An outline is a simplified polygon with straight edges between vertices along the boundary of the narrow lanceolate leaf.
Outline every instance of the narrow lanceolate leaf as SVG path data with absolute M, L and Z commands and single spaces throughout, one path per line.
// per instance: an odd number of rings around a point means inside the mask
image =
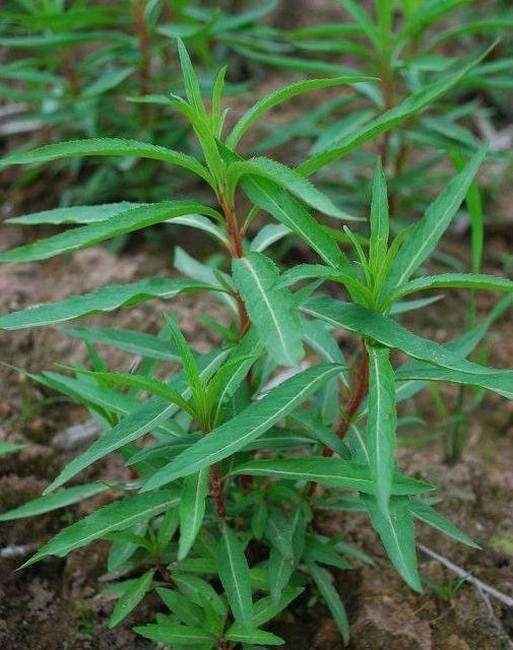
M 24 215 L 12 218 L 6 220 L 7 223 L 13 223 L 21 225 L 31 225 L 50 224 L 54 225 L 71 224 L 84 224 L 104 221 L 114 216 L 125 212 L 130 209 L 140 207 L 144 204 L 125 202 L 117 203 L 82 206 L 71 206 L 43 211 Z
M 367 429 L 367 448 L 370 459 L 371 474 L 376 485 L 376 496 L 380 507 L 386 514 L 389 499 L 393 489 L 395 461 L 396 427 L 397 419 L 395 401 L 395 381 L 394 372 L 390 362 L 390 349 L 368 344 L 367 349 L 369 360 L 369 383 Z
M 280 224 L 267 224 L 261 228 L 252 241 L 250 245 L 250 250 L 261 253 L 274 243 L 280 240 L 290 234 L 290 230 L 286 227 Z
M 176 407 L 159 398 L 155 398 L 144 403 L 119 421 L 120 422 L 103 435 L 84 452 L 66 465 L 54 481 L 46 488 L 45 493 L 51 492 L 65 483 L 82 470 L 109 454 L 138 439 L 162 423 L 176 412 Z
M 418 222 L 395 258 L 386 283 L 386 287 L 392 290 L 406 282 L 414 271 L 426 260 L 433 251 L 461 205 L 476 174 L 486 155 L 486 150 L 481 150 L 476 153 L 465 167 L 462 172 L 455 177 L 428 208 L 422 219 Z
M 349 489 L 371 494 L 375 494 L 376 485 L 367 466 L 359 465 L 350 461 L 334 458 L 295 458 L 291 459 L 255 459 L 234 467 L 229 475 L 240 475 L 263 476 L 284 480 L 303 481 L 314 481 L 326 486 Z M 420 493 L 434 489 L 430 484 L 399 474 L 395 474 L 391 490 L 393 494 L 402 495 Z
M 22 518 L 35 516 L 62 508 L 73 504 L 101 493 L 109 489 L 107 485 L 98 482 L 86 484 L 62 490 L 50 495 L 40 497 L 30 501 L 21 506 L 0 514 L 0 521 L 9 521 Z
M 234 150 L 242 137 L 251 127 L 254 123 L 260 119 L 271 109 L 301 94 L 339 85 L 369 81 L 371 79 L 363 75 L 356 74 L 320 79 L 313 79 L 295 82 L 274 91 L 261 99 L 246 112 L 239 120 L 226 140 L 227 146 Z
M 245 176 L 260 177 L 273 182 L 285 189 L 311 207 L 330 216 L 340 219 L 351 219 L 351 217 L 336 207 L 330 198 L 317 189 L 312 183 L 293 170 L 280 163 L 268 158 L 259 157 L 251 159 L 233 162 L 227 169 L 227 176 L 230 189 L 233 195 L 241 178 Z
M 439 513 L 431 506 L 417 499 L 411 499 L 409 505 L 410 510 L 413 515 L 425 523 L 439 530 L 449 537 L 455 540 L 474 548 L 480 548 L 480 546 L 465 533 L 463 532 L 448 519 Z
M 379 271 L 383 264 L 387 253 L 389 232 L 389 223 L 388 202 L 386 180 L 384 172 L 379 160 L 375 169 L 372 184 L 372 196 L 370 218 L 369 262 L 374 277 L 379 276 Z
M 315 562 L 311 562 L 307 565 L 310 574 L 314 580 L 325 602 L 328 607 L 343 638 L 345 644 L 349 643 L 349 634 L 350 636 L 349 624 L 344 606 L 333 584 L 332 578 L 328 571 L 320 567 Z
M 109 627 L 113 628 L 123 621 L 135 608 L 139 604 L 146 594 L 151 588 L 155 570 L 149 570 L 140 577 L 131 582 L 126 590 L 122 594 L 116 603 L 115 607 L 108 623 Z
M 189 475 L 232 455 L 247 446 L 268 430 L 277 422 L 293 410 L 332 377 L 336 376 L 340 371 L 340 365 L 327 364 L 310 368 L 285 381 L 260 400 L 252 404 L 238 415 L 216 429 L 210 434 L 179 455 L 161 470 L 152 476 L 143 486 L 143 490 L 153 490 L 180 477 Z
M 165 621 L 162 621 L 154 624 L 150 624 L 133 628 L 136 633 L 157 643 L 161 643 L 167 646 L 203 647 L 210 648 L 216 639 L 202 628 L 186 626 Z
M 395 294 L 394 299 L 419 291 L 436 289 L 451 288 L 459 288 L 473 290 L 478 290 L 506 292 L 513 292 L 513 281 L 503 277 L 484 274 L 464 273 L 445 273 L 434 276 L 421 277 L 406 283 Z
M 195 159 L 185 154 L 164 147 L 136 141 L 117 138 L 92 138 L 94 139 L 78 140 L 48 145 L 28 151 L 11 153 L 0 160 L 0 170 L 10 165 L 43 163 L 67 157 L 102 156 L 125 156 L 146 158 L 159 160 L 185 168 L 210 182 L 210 176 L 207 170 Z
M 233 641 L 238 644 L 244 644 L 243 647 L 262 647 L 283 645 L 286 642 L 281 638 L 267 631 L 255 628 L 253 626 L 236 622 L 227 631 L 225 637 L 228 641 Z
M 243 623 L 250 623 L 253 616 L 253 611 L 251 585 L 249 567 L 244 554 L 244 548 L 237 536 L 227 525 L 223 524 L 218 556 L 218 571 L 233 614 L 236 621 Z
M 464 65 L 460 66 L 456 72 L 452 72 L 441 79 L 420 89 L 413 93 L 397 106 L 363 126 L 348 138 L 340 145 L 314 155 L 306 160 L 297 168 L 299 172 L 307 176 L 311 175 L 330 163 L 340 159 L 364 143 L 393 128 L 405 120 L 421 112 L 456 85 L 460 80 L 488 54 L 488 49 Z
M 282 224 L 300 237 L 326 262 L 332 266 L 338 267 L 347 265 L 347 260 L 336 243 L 316 221 L 304 206 L 286 191 L 266 179 L 258 178 L 242 179 L 242 188 L 252 202 L 257 206 L 270 214 Z
M 169 342 L 160 337 L 136 331 L 124 329 L 104 328 L 97 328 L 62 326 L 61 331 L 68 336 L 74 337 L 91 344 L 97 343 L 109 346 L 134 354 L 147 358 L 174 361 L 178 360 L 178 352 L 172 348 Z
M 117 284 L 105 286 L 90 293 L 79 295 L 74 295 L 57 302 L 37 305 L 15 312 L 0 317 L 0 329 L 12 330 L 56 324 L 97 312 L 109 312 L 124 306 L 132 306 L 151 298 L 170 299 L 184 291 L 195 291 L 208 288 L 210 285 L 198 281 L 168 278 L 151 278 L 128 284 Z
M 175 492 L 168 490 L 164 490 L 148 495 L 137 495 L 118 500 L 93 512 L 92 514 L 64 529 L 38 550 L 36 554 L 22 566 L 27 566 L 51 555 L 63 557 L 71 551 L 81 547 L 114 531 L 126 529 L 132 525 L 156 515 L 178 504 L 179 499 Z
M 7 251 L 0 253 L 0 262 L 26 262 L 47 259 L 63 253 L 69 252 L 97 244 L 115 237 L 148 227 L 174 217 L 191 213 L 212 214 L 212 209 L 193 201 L 168 201 L 130 209 L 123 213 L 115 215 L 105 221 L 91 224 L 68 230 L 48 238 Z
M 262 342 L 278 364 L 294 366 L 300 361 L 304 354 L 301 342 L 301 324 L 298 311 L 291 293 L 285 288 L 280 288 L 276 286 L 279 280 L 279 274 L 278 270 L 272 261 L 259 253 L 248 253 L 246 257 L 234 260 L 232 266 L 234 280 L 246 305 L 250 318 L 256 329 Z
M 446 347 L 412 333 L 405 329 L 390 318 L 368 310 L 358 305 L 342 303 L 329 299 L 322 298 L 311 300 L 300 307 L 305 313 L 339 327 L 359 333 L 391 348 L 397 348 L 412 357 L 421 360 L 449 369 L 479 375 L 494 375 L 503 372 L 494 368 L 489 368 L 463 359 Z
M 178 560 L 182 561 L 187 555 L 192 546 L 201 527 L 205 511 L 208 488 L 208 468 L 204 468 L 197 473 L 186 477 L 182 488 L 179 511 L 180 521 L 180 534 L 178 554 Z
M 405 497 L 392 497 L 387 512 L 383 513 L 375 498 L 363 495 L 372 524 L 378 534 L 391 562 L 410 587 L 418 592 L 422 591 L 421 581 L 418 573 L 415 540 L 415 536 L 413 516 L 409 508 L 409 499 Z

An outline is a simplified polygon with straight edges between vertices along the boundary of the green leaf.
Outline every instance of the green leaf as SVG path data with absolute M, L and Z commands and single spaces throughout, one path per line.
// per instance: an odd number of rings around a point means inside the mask
M 48 238 L 28 244 L 0 253 L 0 262 L 25 262 L 48 259 L 57 255 L 87 247 L 118 236 L 142 229 L 174 217 L 191 213 L 216 214 L 213 210 L 196 202 L 188 201 L 169 201 L 131 209 L 121 214 L 114 215 L 108 220 L 71 229 Z
M 371 475 L 368 467 L 344 460 L 335 458 L 295 458 L 291 459 L 256 459 L 236 466 L 231 470 L 230 475 L 240 475 L 263 476 L 279 479 L 298 481 L 314 481 L 326 486 L 360 491 L 365 493 L 374 494 L 376 490 L 376 485 Z M 391 489 L 393 494 L 403 495 L 408 494 L 421 493 L 434 488 L 430 485 L 403 475 L 396 474 Z
M 214 642 L 215 638 L 203 629 L 176 624 L 162 621 L 158 623 L 139 626 L 133 628 L 136 633 L 157 643 L 161 643 L 165 645 L 194 647 L 197 646 L 204 646 L 209 647 Z
M 413 93 L 397 106 L 368 123 L 353 134 L 341 145 L 314 155 L 304 161 L 297 169 L 301 174 L 308 176 L 318 171 L 323 167 L 341 158 L 366 142 L 393 128 L 422 111 L 460 82 L 471 69 L 476 66 L 486 57 L 491 49 L 487 49 L 465 65 L 459 64 L 457 70 Z
M 223 522 L 218 557 L 218 572 L 230 605 L 235 621 L 247 624 L 251 622 L 253 615 L 251 584 L 248 564 L 244 554 L 244 548 L 237 535 Z
M 253 615 L 252 624 L 256 627 L 260 627 L 269 621 L 277 617 L 279 613 L 283 611 L 289 604 L 303 593 L 304 589 L 301 587 L 295 587 L 283 591 L 280 598 L 276 601 L 269 597 L 260 598 L 253 606 Z
M 293 558 L 283 555 L 277 547 L 272 547 L 267 568 L 268 581 L 268 585 L 271 595 L 271 602 L 276 604 L 280 602 L 283 593 L 290 581 L 295 569 L 295 563 Z
M 144 491 L 155 489 L 180 477 L 189 475 L 230 456 L 251 443 L 268 430 L 277 422 L 291 412 L 329 379 L 340 372 L 340 366 L 326 364 L 314 367 L 300 373 L 285 381 L 257 402 L 253 403 L 232 419 L 217 428 L 210 434 L 179 455 L 161 470 L 152 476 L 143 486 Z
M 136 523 L 158 514 L 169 508 L 178 505 L 179 499 L 174 491 L 164 490 L 147 495 L 136 495 L 115 501 L 95 511 L 86 517 L 64 529 L 39 549 L 35 555 L 21 566 L 28 566 L 50 555 L 63 557 L 73 550 L 81 547 L 114 531 L 126 529 Z
M 265 224 L 258 232 L 250 244 L 250 250 L 261 253 L 274 243 L 286 236 L 290 234 L 290 230 L 286 227 L 280 224 Z
M 293 170 L 282 164 L 268 158 L 258 157 L 247 160 L 237 161 L 230 164 L 226 172 L 229 191 L 232 198 L 241 179 L 246 176 L 263 178 L 276 184 L 285 189 L 311 207 L 327 215 L 340 219 L 351 220 L 351 216 L 337 208 L 329 197 L 316 188 L 312 183 Z
M 22 518 L 35 516 L 62 508 L 68 506 L 106 491 L 110 488 L 105 484 L 97 482 L 77 486 L 62 490 L 50 495 L 36 498 L 16 508 L 0 514 L 0 521 L 9 521 Z
M 146 594 L 151 588 L 155 570 L 150 570 L 132 582 L 117 601 L 108 623 L 109 628 L 113 628 L 123 621 L 135 608 L 142 600 Z
M 394 261 L 385 285 L 390 291 L 406 282 L 411 275 L 429 256 L 433 251 L 462 203 L 479 168 L 486 156 L 486 151 L 482 150 L 476 153 L 461 173 L 453 179 L 443 191 L 427 209 L 422 219 L 418 221 L 404 244 L 399 251 Z
M 184 560 L 188 554 L 192 546 L 201 527 L 205 513 L 206 499 L 208 492 L 208 482 L 209 472 L 208 468 L 204 468 L 197 473 L 186 477 L 184 481 L 182 489 L 179 509 L 180 521 L 180 534 L 178 554 L 178 561 Z
M 162 588 L 157 588 L 156 590 L 159 596 L 170 610 L 176 615 L 180 622 L 193 627 L 201 627 L 203 622 L 201 609 L 187 598 L 178 592 L 170 589 Z
M 433 276 L 421 277 L 408 282 L 398 289 L 394 297 L 394 299 L 419 291 L 426 290 L 448 288 L 460 288 L 472 290 L 500 291 L 509 292 L 513 292 L 513 281 L 503 277 L 484 274 L 472 273 L 446 273 Z
M 226 144 L 230 149 L 235 149 L 241 139 L 247 131 L 271 109 L 303 93 L 312 92 L 326 88 L 341 85 L 368 81 L 372 78 L 362 75 L 355 74 L 321 79 L 312 79 L 295 82 L 276 90 L 259 100 L 240 118 L 233 128 L 226 140 Z
M 35 306 L 5 315 L 0 317 L 0 329 L 13 330 L 39 326 L 52 325 L 97 312 L 109 312 L 124 306 L 132 306 L 151 298 L 169 299 L 185 291 L 196 291 L 209 288 L 207 284 L 197 281 L 159 277 L 142 280 L 128 284 L 116 284 L 102 287 L 90 293 L 71 296 L 60 301 Z
M 272 261 L 261 254 L 249 252 L 246 257 L 235 259 L 232 263 L 233 278 L 245 303 L 250 318 L 257 331 L 262 342 L 278 364 L 290 366 L 296 366 L 305 354 L 301 342 L 301 325 L 298 312 L 293 297 L 287 289 L 276 287 L 279 280 L 279 271 Z
M 349 624 L 344 606 L 333 584 L 331 575 L 324 569 L 320 567 L 314 562 L 310 562 L 307 566 L 310 574 L 314 580 L 325 602 L 328 607 L 341 634 L 345 644 L 349 643 L 349 634 L 350 636 Z
M 11 453 L 15 453 L 19 451 L 24 448 L 25 448 L 26 444 L 12 443 L 7 442 L 3 441 L 0 441 L 0 457 Z
M 275 646 L 282 645 L 286 642 L 276 635 L 266 631 L 255 628 L 248 624 L 243 624 L 237 622 L 229 628 L 226 633 L 226 639 L 239 643 L 261 646 Z
M 374 278 L 379 280 L 382 267 L 387 253 L 389 232 L 389 221 L 388 202 L 386 178 L 379 159 L 375 168 L 372 184 L 372 196 L 370 218 L 369 262 L 370 267 Z
M 417 359 L 429 362 L 448 369 L 479 375 L 492 375 L 505 372 L 486 367 L 460 358 L 446 347 L 412 333 L 405 329 L 390 318 L 368 310 L 360 306 L 321 298 L 311 300 L 300 307 L 304 312 L 316 318 L 324 320 L 332 325 L 356 332 L 363 336 L 368 337 L 390 348 L 396 348 Z
M 478 184 L 475 181 L 471 183 L 466 196 L 466 205 L 469 213 L 471 228 L 471 269 L 473 273 L 480 273 L 482 269 L 483 252 L 484 242 L 484 219 L 481 195 Z M 460 151 L 454 151 L 451 156 L 456 169 L 460 172 L 465 168 L 465 160 Z M 513 25 L 513 15 L 510 23 Z
M 369 361 L 369 381 L 368 402 L 367 433 L 366 444 L 370 459 L 371 474 L 376 486 L 376 496 L 379 504 L 384 513 L 388 510 L 388 502 L 393 489 L 395 462 L 396 430 L 397 419 L 395 401 L 395 381 L 394 372 L 390 362 L 390 349 L 368 345 L 367 350 Z
M 335 242 L 315 220 L 304 206 L 287 192 L 268 180 L 260 178 L 251 178 L 242 180 L 243 190 L 254 204 L 274 217 L 283 225 L 303 239 L 323 260 L 332 266 L 337 267 L 347 265 L 347 260 Z
M 74 337 L 90 344 L 101 344 L 114 347 L 129 353 L 147 358 L 172 361 L 177 361 L 179 357 L 177 351 L 172 349 L 168 341 L 160 337 L 140 332 L 125 329 L 76 327 L 63 326 L 60 330 L 68 336 Z
M 413 515 L 425 523 L 439 530 L 453 539 L 473 548 L 480 548 L 480 546 L 465 533 L 461 531 L 449 520 L 438 512 L 431 506 L 417 499 L 411 499 L 409 503 L 409 508 Z
M 199 115 L 205 116 L 206 114 L 205 107 L 201 96 L 201 92 L 198 78 L 195 72 L 187 50 L 182 40 L 177 38 L 178 49 L 181 69 L 184 81 L 187 98 L 189 102 L 194 108 Z
M 108 220 L 113 217 L 134 208 L 143 206 L 145 204 L 125 202 L 84 206 L 70 206 L 33 213 L 7 219 L 5 223 L 12 223 L 22 225 L 31 225 L 50 224 L 54 225 L 69 224 L 85 224 Z
M 418 574 L 415 541 L 415 536 L 413 516 L 409 508 L 409 499 L 405 497 L 391 497 L 387 513 L 383 513 L 375 498 L 363 495 L 373 527 L 378 534 L 391 562 L 410 587 L 416 591 L 422 592 L 421 582 Z
M 361 30 L 367 37 L 376 50 L 380 51 L 380 41 L 378 29 L 364 8 L 358 3 L 353 0 L 337 0 L 358 24 Z
M 48 145 L 28 151 L 11 153 L 0 160 L 0 170 L 10 165 L 43 163 L 71 156 L 81 157 L 86 156 L 122 156 L 139 157 L 159 160 L 185 168 L 204 179 L 210 184 L 211 178 L 207 170 L 195 159 L 185 154 L 164 147 L 131 140 L 116 138 L 91 138 L 93 139 L 78 140 Z
M 158 398 L 154 398 L 140 405 L 123 418 L 113 427 L 105 433 L 84 452 L 66 465 L 54 481 L 46 488 L 45 493 L 49 493 L 65 483 L 82 470 L 109 454 L 138 439 L 164 422 L 176 412 L 176 406 Z

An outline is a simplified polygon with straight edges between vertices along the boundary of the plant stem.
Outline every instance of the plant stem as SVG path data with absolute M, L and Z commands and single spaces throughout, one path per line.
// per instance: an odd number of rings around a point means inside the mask
M 244 254 L 242 242 L 242 236 L 234 205 L 226 199 L 222 192 L 220 194 L 219 201 L 225 217 L 232 258 L 242 258 Z M 240 296 L 236 297 L 239 316 L 239 324 L 241 336 L 249 329 L 250 323 L 246 308 Z
M 141 97 L 150 94 L 151 67 L 150 46 L 150 36 L 145 18 L 146 0 L 133 0 L 132 7 L 132 13 L 134 28 L 138 41 L 139 59 L 139 67 L 138 71 L 139 81 L 139 92 Z M 152 110 L 150 104 L 140 103 L 140 110 L 141 124 L 145 129 L 149 128 L 152 120 Z
M 216 511 L 220 519 L 223 520 L 226 518 L 226 512 L 223 491 L 223 486 L 221 473 L 219 465 L 212 465 L 210 472 L 210 493 L 216 509 Z
M 345 437 L 349 429 L 351 422 L 358 411 L 368 391 L 369 376 L 368 357 L 364 349 L 360 356 L 360 358 L 353 368 L 353 374 L 352 391 L 342 413 L 339 421 L 336 427 L 336 433 L 341 439 Z M 333 455 L 333 450 L 326 446 L 322 454 L 327 457 Z

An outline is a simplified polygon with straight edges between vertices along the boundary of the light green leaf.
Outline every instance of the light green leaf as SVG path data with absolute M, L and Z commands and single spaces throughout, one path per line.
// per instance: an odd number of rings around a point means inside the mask
M 438 512 L 431 506 L 417 499 L 411 499 L 409 503 L 409 508 L 413 515 L 425 523 L 439 530 L 448 536 L 464 544 L 473 548 L 480 548 L 480 546 L 465 533 L 461 531 L 449 520 Z
M 370 218 L 369 262 L 369 264 L 374 278 L 380 279 L 380 270 L 383 266 L 387 252 L 389 232 L 389 218 L 386 179 L 380 160 L 378 160 L 374 173 L 372 184 L 372 196 Z
M 0 262 L 25 262 L 48 259 L 57 255 L 97 244 L 103 241 L 147 227 L 177 216 L 193 213 L 216 214 L 213 210 L 196 202 L 188 201 L 168 201 L 130 209 L 124 213 L 115 215 L 105 221 L 74 228 L 45 239 L 28 244 L 0 253 Z
M 280 224 L 267 224 L 260 229 L 250 244 L 250 250 L 261 253 L 274 243 L 286 236 L 291 232 L 288 228 Z
M 299 236 L 326 262 L 332 266 L 339 267 L 347 264 L 347 260 L 335 242 L 315 220 L 303 205 L 294 198 L 287 192 L 268 180 L 252 178 L 242 180 L 242 186 L 249 199 L 260 208 L 273 216 L 283 225 Z
M 9 521 L 22 518 L 35 516 L 71 505 L 101 493 L 109 489 L 108 485 L 97 482 L 77 486 L 62 490 L 49 495 L 36 498 L 16 508 L 0 514 L 0 521 Z
M 331 575 L 324 569 L 318 566 L 316 563 L 311 562 L 307 565 L 310 574 L 314 580 L 325 602 L 328 607 L 341 634 L 345 644 L 349 643 L 349 634 L 350 636 L 349 624 L 344 606 L 333 584 Z
M 178 554 L 178 561 L 184 560 L 191 548 L 201 527 L 205 512 L 209 472 L 208 468 L 204 468 L 197 473 L 186 477 L 183 484 L 179 509 L 180 521 L 180 534 Z
M 486 155 L 486 150 L 481 150 L 474 155 L 462 172 L 451 181 L 443 191 L 427 209 L 422 219 L 416 223 L 414 228 L 399 251 L 393 263 L 385 285 L 390 291 L 405 283 L 411 275 L 429 256 L 433 251 L 462 203 L 475 176 Z
M 210 434 L 179 455 L 161 470 L 152 476 L 143 486 L 144 491 L 155 489 L 180 477 L 189 475 L 230 456 L 251 443 L 268 430 L 332 377 L 340 372 L 340 366 L 327 364 L 310 368 L 283 382 L 260 400 L 250 405 L 235 417 L 219 427 Z
M 237 161 L 230 164 L 227 170 L 228 189 L 232 197 L 241 179 L 246 176 L 263 178 L 276 184 L 285 189 L 311 207 L 325 214 L 339 219 L 352 220 L 352 217 L 335 206 L 329 197 L 316 188 L 312 183 L 293 170 L 280 163 L 268 158 L 259 157 L 247 160 Z
M 108 624 L 109 628 L 113 628 L 123 621 L 135 608 L 142 600 L 146 594 L 151 588 L 155 570 L 149 570 L 140 577 L 130 583 L 128 587 L 122 594 L 116 603 L 115 607 L 109 619 Z
M 316 172 L 325 166 L 343 157 L 362 144 L 395 127 L 399 124 L 424 110 L 460 82 L 471 69 L 480 63 L 482 59 L 486 57 L 490 50 L 489 48 L 465 65 L 460 64 L 457 70 L 413 93 L 397 106 L 373 120 L 354 133 L 341 145 L 312 156 L 303 162 L 297 169 L 301 174 L 308 176 Z
M 94 138 L 83 140 L 78 140 L 48 145 L 28 151 L 11 153 L 0 160 L 0 170 L 10 165 L 43 163 L 71 156 L 81 157 L 86 156 L 124 156 L 148 158 L 162 161 L 185 168 L 211 183 L 211 178 L 207 170 L 195 159 L 181 152 L 174 151 L 164 147 L 131 140 L 116 138 Z
M 13 223 L 21 225 L 31 225 L 50 224 L 54 225 L 69 224 L 85 224 L 108 220 L 112 217 L 125 212 L 131 209 L 145 205 L 138 203 L 132 203 L 124 201 L 117 203 L 82 206 L 70 206 L 38 212 L 7 219 L 5 223 Z
M 262 118 L 271 109 L 301 94 L 339 85 L 369 81 L 372 78 L 362 75 L 355 74 L 321 79 L 312 79 L 295 82 L 274 91 L 262 98 L 247 111 L 237 122 L 226 140 L 226 145 L 232 149 L 235 149 L 243 135 L 252 127 L 254 123 Z
M 79 295 L 74 295 L 57 302 L 37 305 L 15 312 L 0 317 L 0 329 L 13 330 L 54 324 L 63 322 L 89 314 L 97 312 L 109 312 L 124 306 L 132 306 L 151 298 L 170 299 L 184 291 L 195 291 L 208 288 L 207 284 L 197 281 L 168 278 L 151 278 L 128 284 L 116 284 L 102 287 L 90 293 Z
M 239 643 L 261 646 L 275 646 L 282 645 L 286 642 L 279 637 L 269 632 L 255 628 L 249 624 L 242 624 L 237 622 L 229 628 L 226 633 L 226 639 Z
M 180 622 L 193 627 L 201 627 L 203 622 L 201 609 L 187 598 L 178 592 L 170 589 L 162 588 L 157 588 L 156 590 L 159 596 L 170 610 L 176 615 Z
M 277 287 L 279 279 L 279 271 L 272 261 L 259 253 L 248 253 L 246 257 L 233 260 L 232 265 L 233 278 L 245 303 L 250 318 L 267 350 L 280 365 L 296 366 L 304 355 L 304 351 L 301 342 L 301 325 L 298 312 L 292 295 L 287 289 Z
M 422 592 L 422 585 L 418 574 L 415 541 L 415 536 L 413 516 L 409 508 L 409 499 L 405 497 L 392 497 L 385 515 L 374 497 L 363 495 L 372 524 L 378 534 L 391 562 L 410 587 L 416 591 Z
M 136 523 L 158 514 L 169 508 L 178 505 L 179 499 L 174 491 L 164 490 L 147 495 L 137 495 L 118 500 L 101 508 L 79 521 L 64 529 L 38 550 L 22 567 L 28 566 L 50 555 L 64 557 L 71 551 L 86 545 L 95 540 L 101 538 L 114 531 L 123 530 Z
M 397 418 L 395 402 L 395 381 L 394 372 L 390 362 L 390 352 L 388 348 L 367 345 L 367 352 L 369 360 L 369 384 L 366 446 L 369 454 L 371 474 L 376 486 L 376 496 L 380 507 L 385 514 L 388 509 L 388 502 L 393 489 L 395 461 L 396 431 Z
M 253 610 L 251 584 L 248 564 L 244 554 L 244 548 L 237 535 L 223 522 L 218 557 L 218 571 L 233 614 L 236 621 L 246 624 L 250 623 L 253 617 Z
M 301 587 L 295 587 L 283 591 L 280 598 L 276 601 L 269 597 L 262 598 L 253 604 L 253 616 L 252 623 L 255 627 L 259 627 L 273 619 L 293 601 L 303 593 L 304 589 Z
M 209 647 L 216 640 L 209 633 L 202 628 L 197 628 L 163 621 L 154 624 L 150 624 L 139 626 L 133 628 L 136 633 L 157 643 L 161 643 L 165 645 L 193 647 L 198 646 L 204 646 Z
M 322 298 L 311 300 L 300 307 L 305 313 L 339 327 L 359 333 L 391 348 L 397 348 L 414 358 L 434 364 L 451 370 L 455 370 L 478 375 L 492 375 L 503 372 L 474 363 L 461 358 L 442 345 L 416 335 L 410 332 L 391 319 L 360 306 Z
M 291 459 L 257 459 L 235 466 L 230 472 L 230 476 L 239 475 L 264 476 L 278 479 L 298 481 L 314 481 L 326 486 L 360 491 L 366 493 L 375 494 L 376 486 L 368 467 L 344 460 L 335 458 L 295 458 Z M 430 484 L 396 473 L 391 489 L 392 493 L 400 495 L 422 493 L 433 488 Z
M 403 285 L 395 294 L 394 299 L 399 298 L 418 291 L 435 289 L 452 288 L 459 288 L 473 290 L 477 290 L 513 292 L 513 281 L 503 277 L 484 274 L 472 273 L 446 273 L 433 276 L 417 278 Z

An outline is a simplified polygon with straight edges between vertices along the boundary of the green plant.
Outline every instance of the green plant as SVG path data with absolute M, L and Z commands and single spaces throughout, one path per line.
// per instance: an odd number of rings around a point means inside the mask
M 431 506 L 428 496 L 435 486 L 402 473 L 395 461 L 397 406 L 434 381 L 448 381 L 513 397 L 513 372 L 482 366 L 467 359 L 495 317 L 510 305 L 513 281 L 477 273 L 446 273 L 430 277 L 420 273 L 467 195 L 487 151 L 478 149 L 432 203 L 415 226 L 402 229 L 391 239 L 386 177 L 378 160 L 372 182 L 369 230 L 365 235 L 326 226 L 312 216 L 310 208 L 342 221 L 352 218 L 307 179 L 308 175 L 416 114 L 462 79 L 471 65 L 434 82 L 337 148 L 307 160 L 295 170 L 268 158 L 244 158 L 237 152 L 240 139 L 273 107 L 303 92 L 368 81 L 357 74 L 294 83 L 258 101 L 225 136 L 222 100 L 225 68 L 218 72 L 208 107 L 184 45 L 178 42 L 187 99 L 172 94 L 146 100 L 165 103 L 187 118 L 200 144 L 203 159 L 145 142 L 108 138 L 66 142 L 6 156 L 0 165 L 40 164 L 71 156 L 145 156 L 187 169 L 212 189 L 217 208 L 192 199 L 149 204 L 88 206 L 35 213 L 10 220 L 22 224 L 67 223 L 79 226 L 0 254 L 0 262 L 17 263 L 47 259 L 166 221 L 196 227 L 216 239 L 225 251 L 224 265 L 207 266 L 178 249 L 174 263 L 187 277 L 155 277 L 25 309 L 0 317 L 1 330 L 60 324 L 95 312 L 108 312 L 156 297 L 170 299 L 183 292 L 209 291 L 225 304 L 232 321 L 226 326 L 207 321 L 222 341 L 209 354 L 199 354 L 190 347 L 170 313 L 158 335 L 109 328 L 75 327 L 63 331 L 88 343 L 90 366 L 30 375 L 34 380 L 85 405 L 102 425 L 102 435 L 84 452 L 67 464 L 39 498 L 0 516 L 2 522 L 50 511 L 109 490 L 119 497 L 65 529 L 41 547 L 24 567 L 54 554 L 61 557 L 100 538 L 112 541 L 108 564 L 114 582 L 108 591 L 118 598 L 109 625 L 118 625 L 155 588 L 167 609 L 149 624 L 136 627 L 137 633 L 170 646 L 226 647 L 280 645 L 283 640 L 262 628 L 303 593 L 319 593 L 329 609 L 345 641 L 349 637 L 349 622 L 328 568 L 349 569 L 353 560 L 373 563 L 370 557 L 325 530 L 323 513 L 335 511 L 366 512 L 394 567 L 413 589 L 422 591 L 415 550 L 415 523 L 417 519 L 472 547 L 477 544 Z M 507 292 L 490 318 L 444 346 L 409 331 L 396 322 L 398 313 L 428 306 L 433 298 L 407 299 L 413 294 L 442 287 Z M 321 260 L 315 264 L 300 264 L 284 271 L 269 255 L 269 246 L 288 233 L 303 240 Z M 120 454 L 131 474 L 127 481 L 100 481 L 63 487 L 112 452 Z M 110 370 L 96 348 L 97 342 L 114 346 L 143 358 L 131 374 Z M 347 365 L 334 335 L 340 329 L 353 333 L 361 351 L 354 364 Z M 337 283 L 349 301 L 317 293 L 323 280 Z M 265 225 L 249 240 L 249 228 L 260 211 L 280 222 Z M 392 363 L 395 349 L 411 359 L 401 364 Z M 241 215 L 239 194 L 249 200 L 249 209 Z M 170 372 L 166 362 L 178 363 L 181 369 Z M 353 262 L 341 247 L 350 247 Z

